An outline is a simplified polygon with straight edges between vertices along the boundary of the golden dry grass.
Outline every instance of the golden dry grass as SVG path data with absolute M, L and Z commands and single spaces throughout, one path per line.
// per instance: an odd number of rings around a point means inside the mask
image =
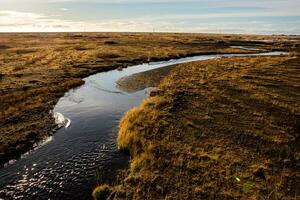
M 110 187 L 107 185 L 101 185 L 97 187 L 93 190 L 93 191 L 92 195 L 94 200 L 107 200 L 105 199 L 109 198 L 110 192 L 111 194 Z
M 299 139 L 300 115 L 300 57 L 294 57 L 284 56 L 282 57 L 225 58 L 179 65 L 163 81 L 140 106 L 128 112 L 121 121 L 118 142 L 119 146 L 123 149 L 128 149 L 132 157 L 129 175 L 115 189 L 115 199 L 272 199 L 300 199 L 300 171 L 299 167 L 300 159 Z

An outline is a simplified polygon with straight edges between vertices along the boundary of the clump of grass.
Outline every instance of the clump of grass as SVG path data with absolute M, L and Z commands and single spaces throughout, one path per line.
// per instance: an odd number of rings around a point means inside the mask
M 117 42 L 113 41 L 105 41 L 104 44 L 109 45 L 117 44 Z
M 71 38 L 78 39 L 85 37 L 83 35 L 79 34 L 74 34 L 76 35 L 72 35 L 68 36 Z
M 12 47 L 6 45 L 0 44 L 0 49 L 7 49 Z
M 291 51 L 293 52 L 289 52 L 289 57 L 294 58 L 298 57 L 299 55 L 299 53 L 297 52 Z
M 105 59 L 106 58 L 111 59 L 120 57 L 121 56 L 117 53 L 109 52 L 98 52 L 100 53 L 96 53 L 96 57 Z
M 255 183 L 251 182 L 246 182 L 243 184 L 243 188 L 242 189 L 245 194 L 252 193 L 254 188 L 255 188 Z
M 33 53 L 37 51 L 36 49 L 24 48 L 22 49 L 16 49 L 15 53 L 16 51 L 16 54 L 26 54 Z
M 101 185 L 95 188 L 93 191 L 92 195 L 94 200 L 104 200 L 108 199 L 109 195 L 110 196 L 111 192 L 111 188 L 108 185 L 104 184 L 106 185 Z
M 122 56 L 120 53 L 120 52 L 113 50 L 108 51 L 104 51 L 100 49 L 101 50 L 95 50 L 91 51 L 89 56 L 92 58 L 96 58 L 100 59 L 98 58 L 105 59 L 111 59 L 118 58 Z
M 143 119 L 149 118 L 149 123 L 154 123 L 157 121 L 156 117 L 158 116 L 156 111 L 152 111 L 151 107 L 160 103 L 160 97 L 154 97 L 147 99 L 143 102 L 141 106 L 134 108 L 125 114 L 120 123 L 120 127 L 117 140 L 118 146 L 120 150 L 129 151 L 132 156 L 134 156 L 144 151 L 147 146 L 143 135 L 146 134 L 145 129 L 145 125 L 142 123 Z
M 119 149 L 124 151 L 128 151 L 132 154 L 136 154 L 137 150 L 135 146 L 136 146 L 137 143 L 141 143 L 141 141 L 139 141 L 141 138 L 136 130 L 134 129 L 135 125 L 134 120 L 137 118 L 141 111 L 141 108 L 134 108 L 128 112 L 122 119 L 120 124 L 121 124 L 117 140 Z
M 75 50 L 80 51 L 88 50 L 88 48 L 84 46 L 80 45 L 76 45 L 74 48 Z
M 14 71 L 20 71 L 25 69 L 25 66 L 22 66 L 18 65 L 14 67 Z
M 110 37 L 106 36 L 99 35 L 94 37 L 97 39 L 103 39 L 108 38 Z

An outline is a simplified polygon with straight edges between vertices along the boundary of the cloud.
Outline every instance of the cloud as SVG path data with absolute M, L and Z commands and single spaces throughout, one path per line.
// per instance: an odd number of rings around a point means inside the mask
M 64 8 L 60 8 L 61 11 L 68 11 L 70 9 Z
M 202 13 L 196 14 L 168 14 L 161 16 L 152 16 L 144 17 L 142 18 L 146 20 L 151 19 L 155 19 L 159 20 L 163 19 L 168 20 L 166 19 L 173 20 L 178 20 L 183 19 L 187 20 L 198 19 L 215 19 L 234 18 L 243 18 L 243 17 L 247 18 L 266 17 L 279 17 L 277 16 L 284 17 L 300 17 L 300 13 L 299 12 L 295 13 L 291 13 L 273 12 L 243 12 L 241 13 L 208 13 L 200 14 Z
M 27 20 L 30 19 L 36 19 L 46 17 L 43 15 L 34 13 L 26 12 L 21 12 L 15 11 L 8 10 L 4 11 L 0 11 L 0 16 L 2 21 L 0 22 L 5 22 L 5 20 L 10 20 L 15 18 Z
M 252 20 L 246 23 L 237 21 L 231 22 L 219 22 L 219 20 L 214 20 L 214 22 L 209 22 L 205 19 L 213 18 L 224 19 L 225 16 L 230 17 L 255 16 L 255 14 L 248 13 L 234 14 L 199 14 L 169 15 L 158 17 L 144 17 L 128 19 L 104 20 L 106 21 L 80 21 L 59 19 L 59 16 L 49 16 L 37 13 L 12 11 L 6 10 L 8 11 L 0 11 L 0 32 L 53 32 L 90 31 L 94 32 L 103 31 L 116 31 L 128 32 L 132 31 L 136 32 L 143 31 L 153 31 L 153 29 L 162 32 L 209 32 L 232 33 L 248 33 L 271 34 L 281 33 L 290 34 L 300 34 L 300 27 L 294 22 L 287 23 L 281 27 L 276 24 Z M 264 14 L 268 16 L 274 14 Z M 197 20 L 204 19 L 200 22 Z
M 55 18 L 41 14 L 25 12 L 9 11 L 0 11 L 0 32 L 23 32 L 40 31 L 44 32 L 53 31 L 124 31 L 129 30 L 133 31 L 136 30 L 145 31 L 149 25 L 147 22 L 139 21 L 122 20 L 116 21 L 111 20 L 105 21 L 94 22 L 76 21 L 66 20 Z

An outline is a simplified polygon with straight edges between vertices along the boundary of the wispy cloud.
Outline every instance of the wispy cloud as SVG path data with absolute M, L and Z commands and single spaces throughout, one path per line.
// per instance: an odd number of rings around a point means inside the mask
M 134 19 L 110 20 L 91 22 L 64 20 L 42 14 L 34 13 L 11 11 L 0 11 L 0 32 L 21 31 L 27 32 L 36 31 L 113 31 L 152 31 L 154 28 L 156 31 L 169 32 L 212 32 L 255 33 L 275 33 L 279 31 L 279 28 L 273 25 L 254 21 L 246 23 L 197 23 L 195 24 L 184 21 L 176 20 L 169 21 L 168 19 L 164 20 L 160 18 L 140 18 Z M 291 28 L 287 28 L 286 31 L 295 32 L 300 31 L 298 27 L 291 26 Z M 222 15 L 212 16 L 188 16 L 189 18 L 208 17 L 219 17 Z M 180 16 L 170 16 L 170 19 L 175 19 Z
M 68 11 L 70 9 L 66 8 L 60 8 L 61 11 Z
M 294 34 L 300 34 L 300 14 L 299 10 L 300 4 L 300 0 L 254 0 L 250 1 L 232 0 L 42 0 L 0 0 L 2 4 L 0 10 L 0 32 L 20 31 L 24 32 L 29 31 L 153 31 L 151 30 L 170 32 L 221 32 L 244 33 L 254 33 L 271 34 L 275 33 Z
M 139 20 L 135 21 L 121 20 L 117 21 L 109 20 L 97 22 L 90 22 L 78 21 L 64 20 L 41 14 L 24 12 L 10 11 L 0 11 L 0 32 L 22 31 L 26 32 L 37 31 L 117 31 L 136 30 L 145 31 L 149 25 L 148 23 Z

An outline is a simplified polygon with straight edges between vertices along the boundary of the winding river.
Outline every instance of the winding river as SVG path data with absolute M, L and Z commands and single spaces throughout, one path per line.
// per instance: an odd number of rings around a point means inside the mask
M 151 88 L 147 88 L 143 90 L 132 93 L 127 93 L 121 90 L 116 87 L 116 81 L 125 76 L 133 75 L 132 74 L 181 63 L 211 59 L 219 57 L 245 56 L 268 55 L 280 55 L 284 52 L 269 52 L 271 53 L 247 54 L 204 55 L 166 61 L 149 63 L 126 68 L 121 71 L 115 70 L 96 74 L 85 78 L 85 84 L 77 88 L 71 90 L 62 97 L 54 108 L 54 112 L 60 113 L 70 119 L 67 123 L 69 127 L 63 127 L 36 149 L 23 155 L 22 158 L 16 161 L 12 161 L 4 167 L 0 169 L 0 199 L 81 199 L 90 199 L 92 190 L 95 185 L 103 179 L 107 181 L 113 181 L 116 169 L 125 168 L 128 163 L 128 156 L 119 152 L 116 146 L 116 137 L 119 121 L 125 112 L 140 104 L 142 100 L 146 98 Z

